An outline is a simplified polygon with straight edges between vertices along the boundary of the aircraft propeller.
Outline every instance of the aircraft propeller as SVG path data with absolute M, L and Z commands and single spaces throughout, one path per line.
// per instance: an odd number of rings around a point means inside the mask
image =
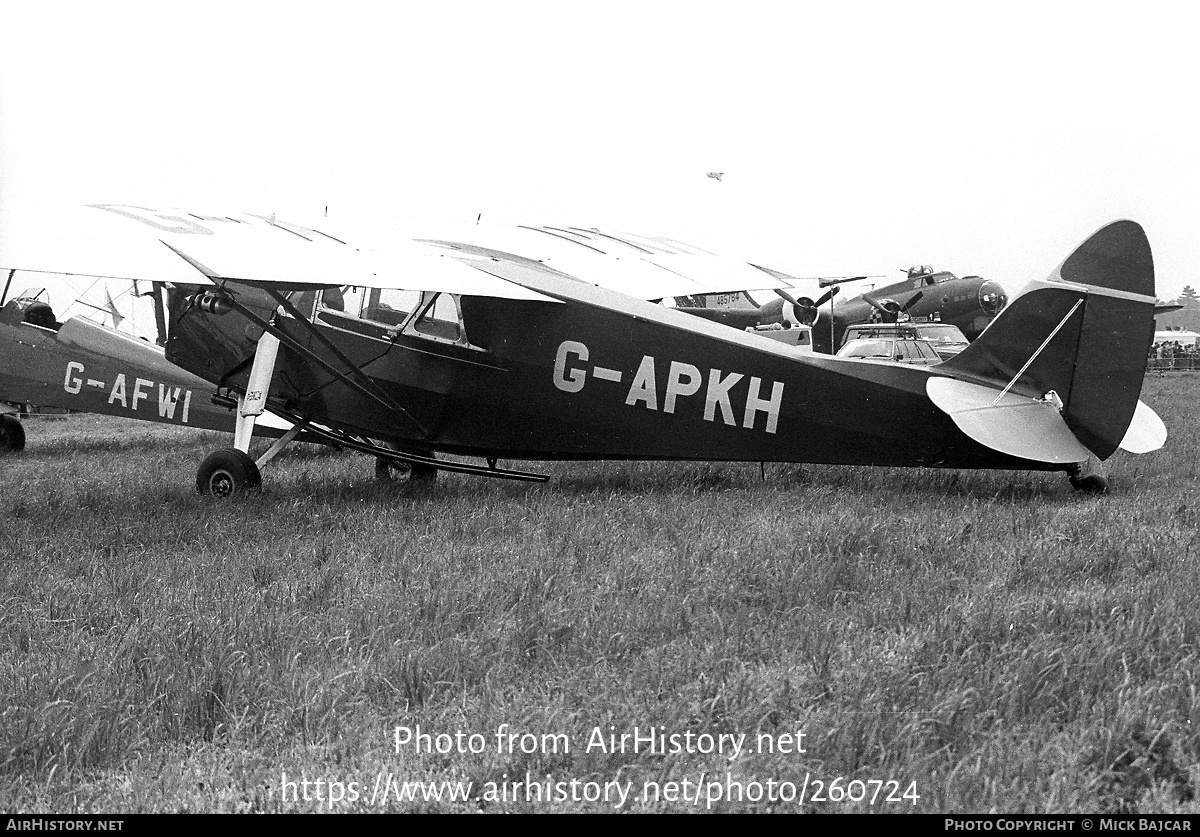
M 883 322 L 893 323 L 898 321 L 900 315 L 905 313 L 923 297 L 923 292 L 918 292 L 902 306 L 896 300 L 890 299 L 876 300 L 864 294 L 862 299 L 880 312 Z
M 775 293 L 793 306 L 793 312 L 796 320 L 803 325 L 812 326 L 817 320 L 819 308 L 839 292 L 839 288 L 835 285 L 815 302 L 810 297 L 801 297 L 797 299 L 782 289 L 775 289 Z

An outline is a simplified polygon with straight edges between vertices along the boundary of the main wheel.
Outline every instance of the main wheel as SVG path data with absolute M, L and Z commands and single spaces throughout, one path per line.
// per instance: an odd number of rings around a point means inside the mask
M 436 481 L 439 469 L 433 466 L 415 463 L 411 467 L 409 480 L 413 483 L 426 484 L 432 484 Z
M 433 466 L 416 463 L 404 463 L 382 457 L 376 457 L 375 472 L 376 479 L 382 481 L 389 481 L 395 476 L 402 476 L 407 474 L 411 483 L 430 484 L 436 481 L 438 469 Z
M 261 474 L 253 459 L 248 454 L 236 449 L 225 449 L 212 452 L 207 456 L 200 466 L 197 473 L 197 488 L 198 492 L 224 498 L 261 488 Z
M 390 481 L 394 475 L 402 475 L 409 472 L 409 467 L 407 464 L 387 459 L 383 457 L 376 457 L 375 472 L 376 479 L 380 481 Z
M 8 453 L 16 453 L 22 451 L 25 445 L 25 436 L 23 427 L 19 419 L 7 414 L 0 416 L 0 455 Z

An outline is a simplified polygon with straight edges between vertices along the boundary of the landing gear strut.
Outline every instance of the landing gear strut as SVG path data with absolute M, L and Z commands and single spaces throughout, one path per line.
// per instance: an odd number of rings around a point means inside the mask
M 23 450 L 25 443 L 25 436 L 23 427 L 19 419 L 7 414 L 0 416 L 0 455 L 8 453 L 17 453 Z
M 264 464 L 299 433 L 300 425 L 294 427 L 256 463 L 248 454 L 256 419 L 264 412 L 280 341 L 271 333 L 263 333 L 258 341 L 245 396 L 239 397 L 236 418 L 234 448 L 214 451 L 202 463 L 197 473 L 197 489 L 200 493 L 225 498 L 261 488 L 261 474 L 258 464 Z

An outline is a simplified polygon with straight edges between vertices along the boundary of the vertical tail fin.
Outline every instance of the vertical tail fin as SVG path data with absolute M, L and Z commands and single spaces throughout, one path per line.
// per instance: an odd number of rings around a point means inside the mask
M 1136 416 L 1151 412 L 1137 406 L 1154 329 L 1154 269 L 1149 243 L 1141 226 L 1131 221 L 1117 221 L 1097 231 L 1074 251 L 1047 280 L 1030 283 L 966 350 L 937 367 L 948 376 L 1040 400 L 1053 390 L 1062 402 L 1062 417 L 1076 438 L 1100 459 L 1106 459 L 1120 445 Z

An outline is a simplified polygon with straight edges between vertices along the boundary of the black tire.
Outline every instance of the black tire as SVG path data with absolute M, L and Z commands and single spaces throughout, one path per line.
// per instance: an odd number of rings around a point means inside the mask
M 390 481 L 396 476 L 402 476 L 409 473 L 410 469 L 408 464 L 394 460 L 390 460 L 383 457 L 376 457 L 375 472 L 376 479 L 382 481 Z
M 375 470 L 376 479 L 382 481 L 389 481 L 395 476 L 402 476 L 407 474 L 411 483 L 430 484 L 436 482 L 438 469 L 433 466 L 416 463 L 404 463 L 382 457 L 376 457 Z
M 21 452 L 25 446 L 25 435 L 22 423 L 15 417 L 7 414 L 0 416 L 0 455 Z
M 197 489 L 199 493 L 225 498 L 261 489 L 261 474 L 253 459 L 247 454 L 235 449 L 224 449 L 215 451 L 207 456 L 200 466 L 197 473 Z
M 430 485 L 436 482 L 439 469 L 433 466 L 415 463 L 411 465 L 409 481 L 416 484 Z
M 1107 479 L 1097 474 L 1093 474 L 1083 477 L 1070 477 L 1070 483 L 1075 490 L 1088 494 L 1103 495 L 1108 493 L 1109 488 L 1109 484 Z

